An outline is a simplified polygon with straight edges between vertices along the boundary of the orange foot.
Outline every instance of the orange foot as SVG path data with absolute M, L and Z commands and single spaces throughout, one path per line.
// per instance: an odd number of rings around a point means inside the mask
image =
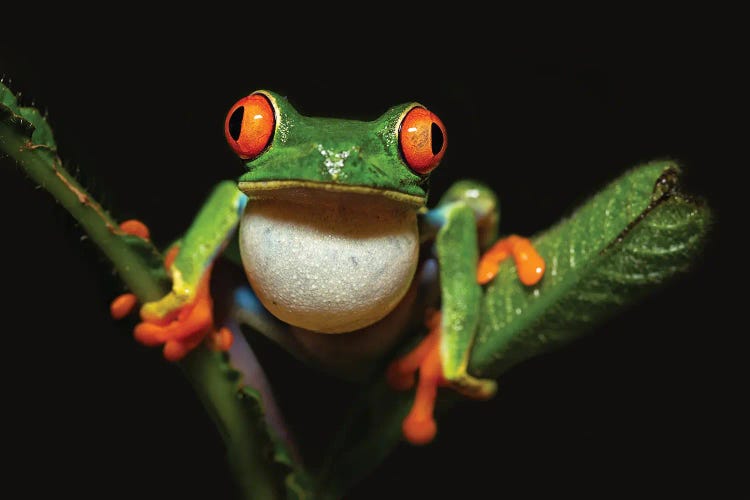
M 524 285 L 529 286 L 536 284 L 543 276 L 545 269 L 545 263 L 542 257 L 537 253 L 532 244 L 527 238 L 512 235 L 497 242 L 488 250 L 484 253 L 480 259 L 477 271 L 477 281 L 481 284 L 486 284 L 494 278 L 499 269 L 499 264 L 510 256 L 514 258 L 519 279 Z
M 194 300 L 163 318 L 150 317 L 141 313 L 142 322 L 135 326 L 134 333 L 135 339 L 147 346 L 164 345 L 163 352 L 166 359 L 170 361 L 178 361 L 208 337 L 212 348 L 224 351 L 230 349 L 233 339 L 232 332 L 228 328 L 215 329 L 213 322 L 213 302 L 210 295 L 210 286 L 211 267 L 210 265 L 197 288 Z M 113 301 L 110 308 L 112 315 L 115 319 L 120 319 L 132 312 L 138 301 L 134 294 L 123 294 Z M 147 239 L 149 234 L 147 227 L 139 221 L 131 220 L 120 224 L 121 231 Z M 168 271 L 180 248 L 174 246 L 165 256 L 165 266 Z
M 447 385 L 443 375 L 439 349 L 441 313 L 437 311 L 430 314 L 426 322 L 429 329 L 428 335 L 421 341 L 417 347 L 406 356 L 391 363 L 386 374 L 389 385 L 397 390 L 407 390 L 414 386 L 416 372 L 419 371 L 419 380 L 413 405 L 410 412 L 403 422 L 402 429 L 404 437 L 412 444 L 421 445 L 431 442 L 436 434 L 437 428 L 433 415 L 438 386 Z

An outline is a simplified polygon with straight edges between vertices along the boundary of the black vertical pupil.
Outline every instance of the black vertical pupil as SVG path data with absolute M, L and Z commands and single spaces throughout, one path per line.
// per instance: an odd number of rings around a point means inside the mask
M 241 131 L 242 126 L 242 122 L 244 114 L 244 106 L 240 106 L 233 112 L 229 119 L 228 128 L 230 136 L 236 141 L 239 139 Z
M 444 138 L 443 133 L 440 127 L 433 121 L 431 127 L 431 132 L 432 154 L 434 155 L 438 154 L 441 150 L 444 142 Z

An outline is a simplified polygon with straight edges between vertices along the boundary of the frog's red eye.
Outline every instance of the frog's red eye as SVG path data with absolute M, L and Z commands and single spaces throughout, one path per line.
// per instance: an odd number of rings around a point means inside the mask
M 442 121 L 433 113 L 422 107 L 414 107 L 404 117 L 399 128 L 399 145 L 405 161 L 410 168 L 420 174 L 427 174 L 439 164 L 444 155 L 447 144 L 447 135 Z
M 254 159 L 263 152 L 271 142 L 275 127 L 275 117 L 272 105 L 267 97 L 259 93 L 255 93 L 241 99 L 233 105 L 229 111 L 225 120 L 225 136 L 228 143 L 235 153 L 244 159 Z

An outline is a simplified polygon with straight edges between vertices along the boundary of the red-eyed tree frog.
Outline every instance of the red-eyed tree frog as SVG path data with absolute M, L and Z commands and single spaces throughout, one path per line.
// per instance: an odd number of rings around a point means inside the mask
M 222 255 L 242 262 L 249 284 L 234 292 L 233 318 L 270 337 L 300 358 L 339 373 L 352 373 L 365 361 L 384 356 L 403 340 L 403 335 L 426 323 L 428 334 L 409 354 L 391 363 L 386 375 L 394 389 L 411 389 L 419 372 L 414 406 L 402 425 L 405 438 L 415 444 L 428 443 L 436 433 L 433 411 L 438 386 L 448 386 L 474 398 L 488 398 L 495 392 L 496 382 L 472 377 L 466 370 L 480 315 L 482 285 L 492 280 L 502 260 L 513 256 L 520 281 L 529 286 L 541 280 L 546 265 L 527 239 L 515 235 L 497 241 L 499 217 L 498 200 L 488 187 L 473 181 L 460 181 L 445 193 L 435 208 L 426 209 L 429 177 L 444 156 L 447 145 L 446 127 L 434 113 L 418 103 L 397 105 L 372 122 L 302 116 L 281 95 L 261 89 L 237 101 L 226 115 L 224 131 L 229 146 L 244 161 L 245 171 L 238 182 L 223 182 L 216 187 L 182 239 L 171 247 L 164 262 L 172 279 L 172 291 L 160 300 L 144 304 L 134 334 L 142 344 L 163 346 L 164 357 L 175 362 L 206 339 L 216 348 L 229 350 L 238 330 L 229 324 L 216 324 L 210 282 L 214 261 Z M 135 307 L 135 297 L 126 293 L 111 304 L 114 317 L 123 317 Z M 147 227 L 135 220 L 121 225 L 125 231 L 148 238 Z

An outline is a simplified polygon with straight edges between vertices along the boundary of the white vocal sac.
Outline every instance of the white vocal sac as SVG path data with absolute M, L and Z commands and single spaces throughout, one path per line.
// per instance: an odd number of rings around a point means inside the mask
M 283 321 L 302 328 L 323 333 L 342 333 L 357 330 L 378 321 L 394 309 L 409 288 L 417 266 L 419 246 L 416 214 L 413 208 L 375 194 L 333 193 L 304 190 L 270 198 L 249 200 L 240 226 L 240 244 L 243 263 L 250 283 L 259 299 L 270 312 Z

